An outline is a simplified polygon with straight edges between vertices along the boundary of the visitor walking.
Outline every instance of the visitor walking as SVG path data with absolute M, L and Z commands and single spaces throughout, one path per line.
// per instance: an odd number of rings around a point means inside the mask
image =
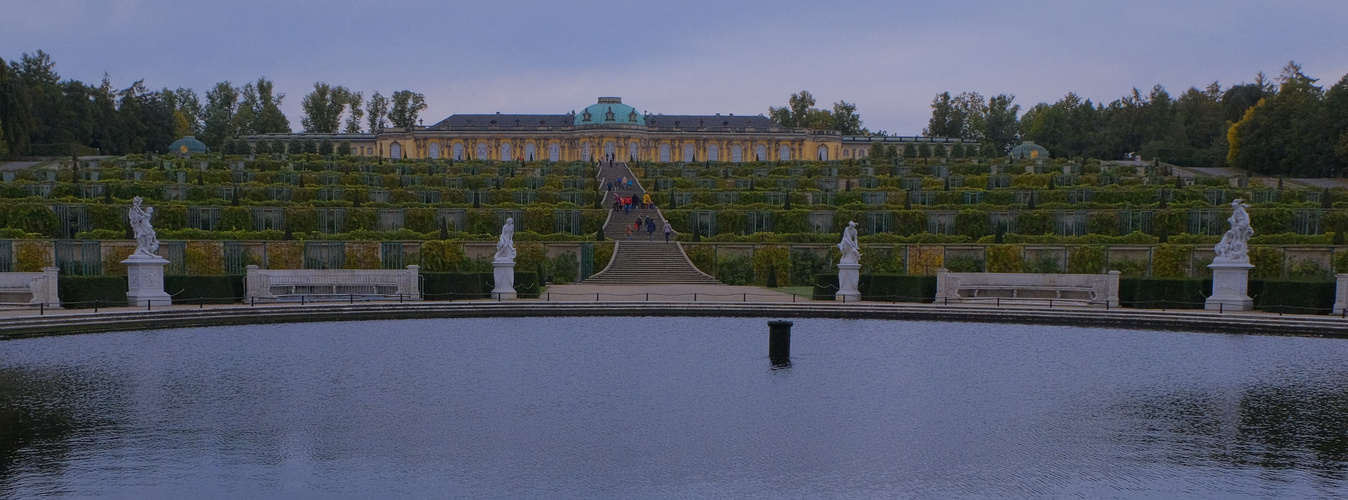
M 670 242 L 671 232 L 672 234 L 672 228 L 668 220 L 664 220 L 664 227 L 663 227 L 665 238 L 666 243 Z
M 652 200 L 650 195 L 651 194 L 647 193 L 643 195 L 642 202 L 642 208 L 649 209 L 652 205 Z
M 646 229 L 648 233 L 648 241 L 653 241 L 653 235 L 656 230 L 656 226 L 653 217 L 648 217 L 646 220 Z

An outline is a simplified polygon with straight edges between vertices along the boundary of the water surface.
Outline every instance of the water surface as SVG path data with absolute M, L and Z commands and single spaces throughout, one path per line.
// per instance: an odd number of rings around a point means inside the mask
M 1348 495 L 1348 341 L 1034 326 L 843 320 L 796 320 L 790 368 L 776 368 L 768 361 L 766 320 L 687 318 L 510 318 L 331 323 L 202 328 L 0 341 L 0 497 L 274 498 L 441 497 L 506 498 L 844 498 L 959 497 L 1217 498 L 1338 497 Z

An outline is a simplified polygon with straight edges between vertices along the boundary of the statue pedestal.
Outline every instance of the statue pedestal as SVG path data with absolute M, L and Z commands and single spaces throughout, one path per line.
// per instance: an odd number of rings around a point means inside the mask
M 858 289 L 860 264 L 839 263 L 837 266 L 839 270 L 839 289 L 835 296 L 835 301 L 850 302 L 856 302 L 861 300 L 861 295 Z
M 491 293 L 491 298 L 501 300 L 509 300 L 517 298 L 514 287 L 514 269 L 515 263 L 512 261 L 503 262 L 495 261 L 492 264 L 494 268 L 494 276 L 495 286 Z
M 170 262 L 160 257 L 147 257 L 143 255 L 133 255 L 126 260 L 121 262 L 127 266 L 128 286 L 127 298 L 129 306 L 166 306 L 171 305 L 171 296 L 164 291 L 163 267 Z
M 1206 301 L 1205 310 L 1220 310 L 1247 311 L 1253 309 L 1253 301 L 1248 295 L 1248 272 L 1255 267 L 1246 261 L 1235 262 L 1214 262 L 1208 266 L 1213 272 L 1213 283 L 1212 294 Z

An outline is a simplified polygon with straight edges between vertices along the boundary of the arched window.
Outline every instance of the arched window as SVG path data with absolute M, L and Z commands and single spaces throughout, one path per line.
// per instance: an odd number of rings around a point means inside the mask
M 428 148 L 428 154 L 429 158 L 434 159 L 440 159 L 440 144 L 435 142 L 431 142 Z
M 818 154 L 819 160 L 824 161 L 829 161 L 828 154 L 828 148 L 824 145 L 820 145 L 818 148 Z
M 560 148 L 557 143 L 553 143 L 549 145 L 549 161 L 555 162 L 560 161 Z
M 686 162 L 690 162 L 695 161 L 694 154 L 695 156 L 695 147 L 691 144 L 685 144 L 683 147 L 683 154 L 682 161 Z
M 487 144 L 483 143 L 478 143 L 476 149 L 476 159 L 482 160 L 489 159 L 488 156 L 489 148 Z
M 605 145 L 605 155 L 616 155 L 616 143 L 612 141 L 608 141 Z
M 527 161 L 534 161 L 535 157 L 535 143 L 528 143 L 525 147 L 525 152 L 524 156 Z
M 401 147 L 399 143 L 395 142 L 390 145 L 390 158 L 396 160 L 401 159 L 402 155 Z
M 739 145 L 733 145 L 731 148 L 731 161 L 735 163 L 741 163 L 743 160 L 743 148 Z
M 505 161 L 514 160 L 512 144 L 508 143 L 502 143 L 500 147 L 500 160 Z
M 452 145 L 452 158 L 456 160 L 463 160 L 463 156 L 464 148 L 462 143 L 457 143 L 457 142 Z
M 591 161 L 590 147 L 588 142 L 582 142 L 580 146 L 581 152 L 581 161 Z
M 630 142 L 629 145 L 629 159 L 634 160 L 638 158 L 639 152 L 639 148 L 637 142 Z
M 779 161 L 789 161 L 791 154 L 791 150 L 789 145 L 782 145 L 779 150 Z
M 756 146 L 755 151 L 755 161 L 767 161 L 768 159 L 766 146 L 761 144 Z
M 662 143 L 659 148 L 659 162 L 670 162 L 670 147 L 668 143 Z
M 707 155 L 707 160 L 710 162 L 719 162 L 719 150 L 718 145 L 712 144 L 708 146 Z

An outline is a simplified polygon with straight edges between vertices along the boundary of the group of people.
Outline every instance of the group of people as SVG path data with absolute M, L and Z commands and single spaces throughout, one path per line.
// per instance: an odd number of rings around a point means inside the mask
M 654 241 L 654 234 L 656 231 L 656 221 L 654 217 L 644 217 L 638 216 L 633 225 L 628 226 L 626 236 L 629 241 L 633 234 L 638 234 L 644 227 L 648 235 L 649 241 Z M 663 229 L 666 243 L 670 241 L 672 234 L 672 227 L 668 220 L 663 220 Z
M 621 210 L 625 213 L 629 213 L 636 208 L 644 209 L 655 208 L 654 204 L 649 194 L 643 194 L 639 196 L 635 194 L 625 197 L 614 193 L 614 210 Z

